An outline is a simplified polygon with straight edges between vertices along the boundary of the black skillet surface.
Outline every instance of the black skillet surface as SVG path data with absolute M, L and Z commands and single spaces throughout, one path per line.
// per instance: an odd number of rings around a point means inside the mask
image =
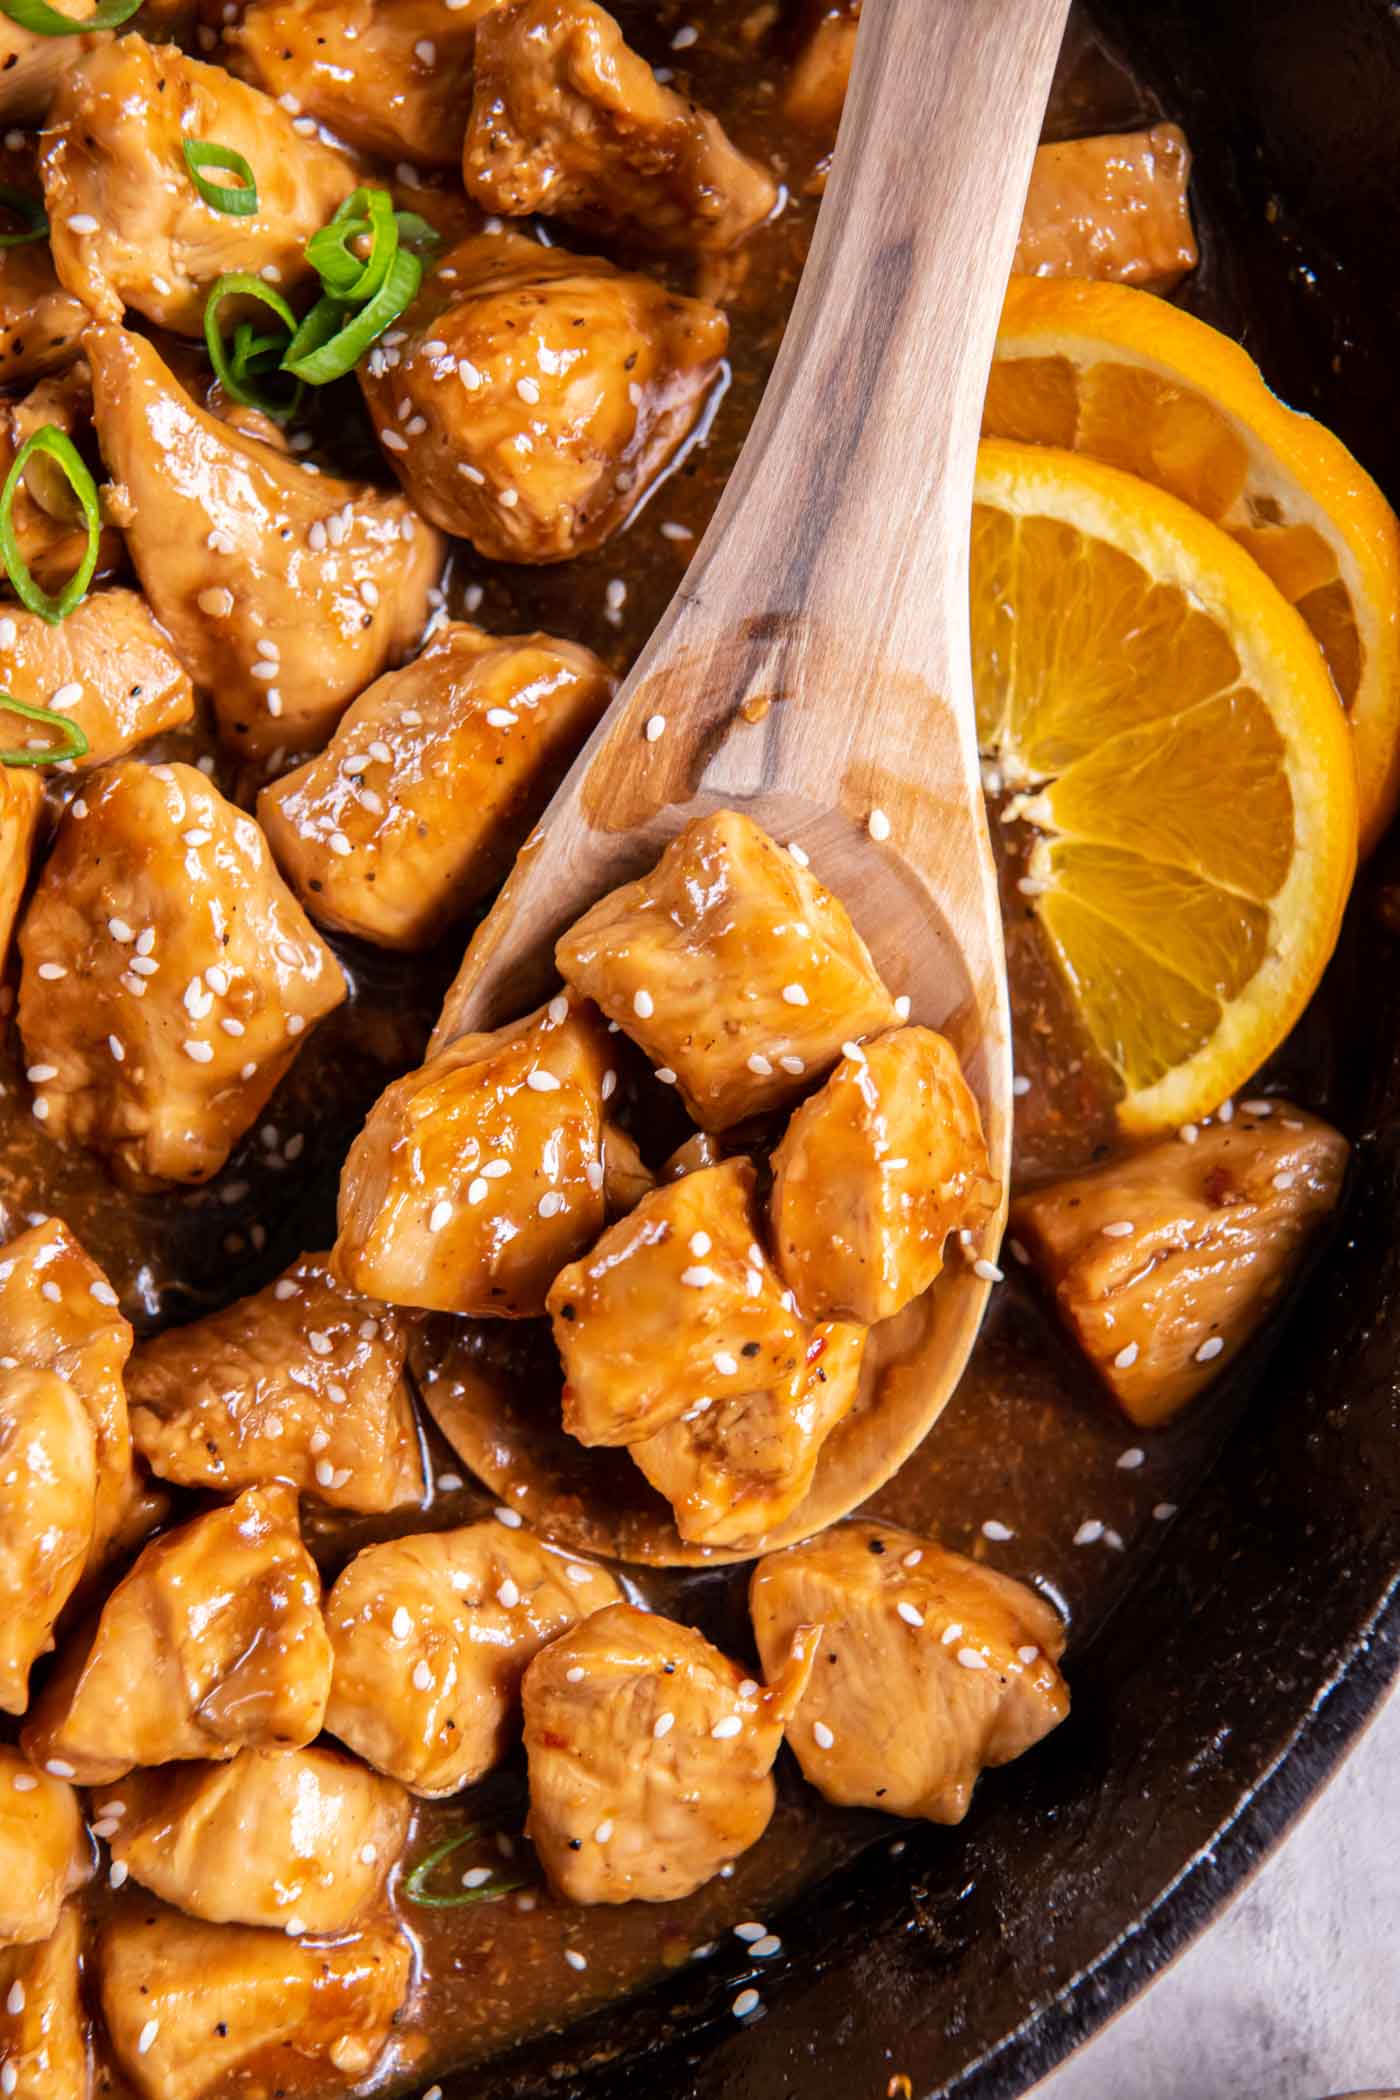
M 1360 887 L 1338 964 L 1343 1002 L 1360 1017 L 1341 1087 L 1361 1142 L 1344 1226 L 1299 1302 L 1216 1468 L 1165 1536 L 1155 1567 L 1073 1668 L 1074 1716 L 1033 1758 L 982 1781 L 972 1815 L 958 1831 L 899 1829 L 783 1917 L 784 1959 L 746 1969 L 737 1942 L 682 1978 L 449 2086 L 449 2100 L 622 2100 L 623 2095 L 672 2100 L 909 2100 L 909 2095 L 1001 2100 L 1021 2092 L 1106 2020 L 1212 1919 L 1332 1771 L 1400 1668 L 1400 945 L 1381 916 L 1387 875 L 1400 881 L 1400 848 L 1392 843 Z M 1283 396 L 1325 418 L 1400 498 L 1400 418 L 1393 362 L 1400 339 L 1400 9 L 1380 0 L 1104 0 L 1094 11 L 1193 140 L 1205 202 L 1224 243 L 1208 260 L 1214 313 L 1234 324 Z M 746 1982 L 762 1989 L 762 2012 L 740 2026 L 729 2005 Z

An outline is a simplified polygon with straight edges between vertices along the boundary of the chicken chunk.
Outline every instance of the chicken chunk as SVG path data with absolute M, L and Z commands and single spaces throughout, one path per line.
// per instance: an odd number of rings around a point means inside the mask
M 77 1905 L 65 1906 L 53 1935 L 37 1944 L 0 1951 L 0 2088 L 16 2100 L 90 2100 L 91 2080 L 86 2017 L 80 1990 L 81 1921 Z
M 621 1603 L 599 1612 L 541 1652 L 525 1674 L 523 1693 L 530 1793 L 529 1834 L 551 1883 L 568 1902 L 664 1901 L 686 1895 L 710 1879 L 760 1838 L 771 1817 L 776 1795 L 770 1774 L 785 1723 L 797 1707 L 811 1670 L 816 1627 L 801 1628 L 774 1666 L 766 1689 L 690 1627 Z
M 35 771 L 9 768 L 0 763 L 0 975 L 4 971 L 14 926 L 28 881 L 33 852 L 43 815 L 44 792 L 41 776 Z M 4 733 L 4 718 L 0 716 L 0 736 Z
M 740 1157 L 654 1189 L 584 1255 L 556 1275 L 547 1302 L 565 1371 L 564 1426 L 584 1444 L 634 1444 L 703 1403 L 786 1385 L 802 1367 L 806 1340 L 790 1297 L 757 1240 L 754 1166 Z
M 583 258 L 510 234 L 476 236 L 449 250 L 401 321 L 403 343 L 375 349 L 360 367 L 361 384 L 387 459 L 424 515 L 489 558 L 524 563 L 554 563 L 598 547 L 620 527 L 696 426 L 728 345 L 728 323 L 718 309 L 595 258 Z
M 349 1154 L 342 1176 L 334 1271 L 351 1288 L 400 1304 L 470 1315 L 526 1318 L 542 1313 L 551 1280 L 601 1231 L 605 1217 L 604 1106 L 615 1086 L 608 1035 L 594 1008 L 561 994 L 546 1007 L 493 1033 L 463 1036 L 420 1068 L 393 1083 L 378 1100 Z
M 254 0 L 228 38 L 233 62 L 273 95 L 291 94 L 303 111 L 366 154 L 421 167 L 457 167 L 470 103 L 476 24 L 502 0 Z
M 731 1397 L 707 1397 L 651 1437 L 630 1445 L 630 1454 L 649 1482 L 672 1504 L 679 1536 L 687 1542 L 740 1549 L 751 1548 L 798 1507 L 809 1490 L 824 1440 L 849 1411 L 857 1398 L 866 1331 L 862 1326 L 834 1323 L 816 1326 L 793 1373 L 780 1385 Z
M 307 1029 L 345 999 L 347 987 L 339 966 L 279 877 L 258 826 L 224 799 L 198 768 L 125 761 L 101 772 L 68 808 L 19 933 L 23 961 L 19 1013 L 36 1113 L 54 1136 L 101 1151 L 125 1184 L 146 1189 L 166 1180 L 200 1182 L 218 1171 L 294 1059 Z
M 53 1374 L 75 1392 L 92 1424 L 96 1473 L 89 1569 L 97 1567 L 112 1547 L 150 1526 L 140 1520 L 141 1488 L 133 1469 L 128 1412 L 122 1377 L 134 1337 L 109 1280 L 60 1219 L 49 1219 L 34 1225 L 0 1249 L 0 1365 Z M 59 1409 L 54 1419 L 66 1419 L 66 1410 Z
M 527 1666 L 540 1650 L 622 1594 L 606 1570 L 547 1547 L 528 1532 L 490 1520 L 441 1533 L 413 1536 L 366 1548 L 347 1566 L 327 1597 L 326 1615 L 336 1663 L 325 1725 L 368 1763 L 426 1798 L 454 1794 L 478 1779 L 504 1756 L 518 1734 L 520 1681 Z
M 92 1419 L 73 1388 L 52 1372 L 0 1368 L 0 1711 L 21 1715 L 27 1707 L 29 1674 L 34 1662 L 53 1647 L 53 1628 L 78 1583 L 91 1554 L 97 1495 L 96 1439 Z
M 1173 124 L 1159 124 L 1143 132 L 1092 137 L 1041 146 L 1037 151 L 1013 269 L 1016 274 L 1115 280 L 1166 293 L 1197 265 L 1198 253 L 1188 200 L 1191 155 L 1183 132 Z
M 268 274 L 286 295 L 312 274 L 303 250 L 360 179 L 351 161 L 313 137 L 302 137 L 277 101 L 214 66 L 128 32 L 67 71 L 56 92 L 40 160 L 57 276 L 99 321 L 120 324 L 128 307 L 177 334 L 200 336 L 208 294 L 221 276 L 231 271 Z M 234 215 L 205 202 L 183 158 L 185 142 L 213 143 L 243 157 L 254 172 L 257 206 L 251 215 Z M 228 167 L 210 167 L 205 178 L 233 187 L 239 180 Z
M 418 640 L 443 559 L 443 541 L 397 496 L 312 470 L 197 408 L 147 341 L 118 329 L 94 326 L 86 337 L 100 446 L 118 493 L 127 546 L 149 602 L 197 684 L 210 690 L 221 735 L 242 756 L 264 756 L 278 746 L 303 751 L 324 741 L 349 702 Z
M 412 1982 L 412 1951 L 406 1938 L 392 1926 L 378 1925 L 326 1946 L 309 1946 L 281 1932 L 195 1921 L 145 1900 L 122 1905 L 102 1930 L 98 1960 L 102 2009 L 116 2063 L 140 2100 L 220 2100 L 225 2094 L 321 2091 L 327 2078 L 359 2085 L 381 2054 Z
M 663 1182 L 681 1179 L 689 1174 L 720 1163 L 723 1155 L 715 1139 L 707 1133 L 696 1132 L 673 1152 L 664 1162 L 658 1179 Z
M 126 1379 L 134 1442 L 154 1473 L 179 1485 L 228 1492 L 273 1479 L 283 1479 L 330 1507 L 376 1513 L 416 1504 L 423 1496 L 423 1472 L 413 1405 L 404 1372 L 408 1333 L 391 1308 L 344 1292 L 331 1277 L 326 1255 L 303 1256 L 265 1289 L 204 1318 L 157 1335 L 136 1351 Z
M 247 1750 L 227 1762 L 126 1775 L 116 1800 L 100 1797 L 93 1803 L 97 1819 L 115 1824 L 109 1842 L 113 1859 L 124 1864 L 132 1879 L 188 1914 L 211 1922 L 267 1926 L 293 1935 L 340 1933 L 375 1905 L 406 1842 L 412 1805 L 404 1789 L 340 1754 L 321 1749 Z
M 566 981 L 591 998 L 662 1068 L 672 1071 L 688 1112 L 703 1129 L 717 1131 L 784 1104 L 835 1062 L 844 1042 L 894 1027 L 894 1003 L 841 903 L 810 872 L 743 815 L 723 811 L 694 820 L 673 840 L 650 875 L 616 889 L 585 914 L 556 945 L 556 963 Z
M 91 1880 L 93 1856 L 77 1793 L 65 1780 L 34 1770 L 15 1747 L 0 1743 L 0 1948 L 44 1942 L 55 1932 L 65 1898 Z
M 797 125 L 834 141 L 839 125 L 853 63 L 862 0 L 810 0 L 803 41 L 783 97 L 784 114 Z
M 323 753 L 263 790 L 257 810 L 275 855 L 311 914 L 322 923 L 384 946 L 414 950 L 430 945 L 503 879 L 527 833 L 610 699 L 616 680 L 591 650 L 540 634 L 496 638 L 464 623 L 443 627 L 414 662 L 382 677 L 350 707 Z
M 79 502 L 63 472 L 49 455 L 32 453 L 13 492 L 10 521 L 22 557 L 39 586 L 54 595 L 66 585 L 88 552 L 88 527 Z M 7 477 L 26 441 L 48 425 L 72 439 L 81 454 L 94 460 L 90 368 L 80 357 L 61 370 L 44 376 L 23 395 L 0 404 L 0 477 Z M 126 568 L 126 559 L 121 534 L 106 520 L 99 531 L 94 586 L 105 584 Z M 27 735 L 39 736 L 36 725 L 27 725 Z
M 56 626 L 22 609 L 0 623 L 0 741 L 19 746 L 32 734 L 50 742 L 47 732 L 4 710 L 5 696 L 60 712 L 84 733 L 90 749 L 76 764 L 79 771 L 116 758 L 163 731 L 192 720 L 195 694 L 189 678 L 139 593 L 117 588 L 92 593 Z
M 1329 1125 L 1282 1100 L 1247 1103 L 1230 1121 L 1207 1124 L 1190 1146 L 1174 1136 L 1094 1170 L 1026 1193 L 1013 1205 L 1011 1231 L 1024 1246 L 1071 1333 L 1131 1421 L 1150 1428 L 1174 1415 L 1225 1370 L 1278 1304 L 1312 1237 L 1338 1204 L 1348 1156 L 1347 1142 Z
M 949 1234 L 978 1227 L 995 1207 L 998 1191 L 992 1178 L 978 1109 L 950 1043 L 930 1029 L 907 1026 L 862 1045 L 852 1044 L 823 1088 L 797 1110 L 773 1156 L 774 1178 L 770 1209 L 777 1263 L 807 1319 L 855 1319 L 870 1324 L 891 1317 L 928 1288 L 940 1273 Z
M 92 51 L 111 43 L 110 36 L 100 33 L 52 36 L 25 28 L 7 14 L 0 14 L 0 125 L 26 127 L 41 124 L 47 116 L 55 91 L 66 73 Z M 76 20 L 93 11 L 89 0 L 51 0 L 57 11 Z
M 650 65 L 626 44 L 616 19 L 591 0 L 521 0 L 487 15 L 477 31 L 474 93 L 463 158 L 463 178 L 468 192 L 488 211 L 513 216 L 541 213 L 570 220 L 604 236 L 622 235 L 661 248 L 721 252 L 732 248 L 774 212 L 781 192 L 770 170 L 735 147 L 714 115 L 657 79 Z
M 21 1738 L 32 1760 L 88 1786 L 120 1779 L 135 1766 L 198 1759 L 229 1759 L 244 1747 L 302 1747 L 320 1732 L 330 1685 L 331 1653 L 320 1611 L 320 1578 L 301 1540 L 294 1491 L 278 1483 L 254 1489 L 152 1542 L 108 1597 L 95 1627 L 69 1644 L 33 1708 Z
M 1026 1586 L 907 1532 L 877 1524 L 851 1521 L 760 1561 L 751 1580 L 750 1602 L 759 1653 L 770 1671 L 787 1652 L 798 1628 L 815 1620 L 823 1627 L 816 1667 L 786 1734 L 808 1781 L 830 1802 L 953 1824 L 962 1821 L 981 1770 L 1011 1761 L 1046 1736 L 1068 1713 L 1069 1693 L 1056 1667 L 1065 1642 L 1055 1613 Z
M 68 365 L 78 353 L 80 336 L 89 318 L 85 308 L 59 282 L 48 237 L 21 241 L 0 251 L 0 386 L 15 388 Z M 34 135 L 10 133 L 0 147 L 0 181 L 15 198 L 27 200 L 38 214 L 44 210 Z M 6 232 L 30 232 L 34 220 L 8 200 L 2 207 Z M 12 25 L 0 18 L 0 44 Z

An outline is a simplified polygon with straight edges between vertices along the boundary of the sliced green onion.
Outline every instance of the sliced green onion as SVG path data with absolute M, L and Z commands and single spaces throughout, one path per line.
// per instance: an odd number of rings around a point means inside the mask
M 360 187 L 345 199 L 330 222 L 310 238 L 305 247 L 306 258 L 316 270 L 326 295 L 347 304 L 366 305 L 378 292 L 388 275 L 399 246 L 399 231 L 391 195 L 383 190 Z M 369 254 L 364 258 L 350 252 L 349 242 L 366 238 L 371 242 Z
M 143 0 L 101 0 L 92 13 L 80 18 L 72 18 L 47 5 L 45 0 L 0 0 L 0 13 L 31 32 L 52 37 L 74 35 L 115 28 L 126 22 L 137 12 Z
M 419 214 L 400 210 L 395 215 L 401 246 L 419 255 L 429 255 L 442 245 L 442 237 L 430 223 Z
M 251 216 L 258 210 L 258 195 L 254 173 L 246 159 L 234 149 L 212 142 L 187 139 L 182 140 L 183 155 L 192 180 L 204 201 L 214 209 L 233 216 Z M 242 187 L 218 184 L 207 179 L 201 171 L 209 166 L 239 175 Z
M 0 248 L 8 248 L 26 244 L 48 236 L 49 224 L 43 201 L 8 184 L 0 183 L 0 207 L 11 213 L 23 223 L 24 231 L 0 234 Z
M 48 765 L 86 756 L 90 747 L 86 735 L 76 723 L 49 709 L 21 702 L 6 692 L 0 691 L 0 714 L 10 712 L 60 733 L 61 742 L 38 751 L 0 749 L 0 766 L 18 768 Z
M 249 273 L 235 272 L 220 277 L 211 290 L 204 311 L 204 337 L 218 379 L 229 396 L 280 421 L 291 417 L 300 401 L 300 385 L 290 397 L 274 395 L 255 383 L 255 375 L 282 368 L 266 362 L 272 349 L 285 350 L 298 332 L 295 314 L 285 299 L 262 279 Z M 267 306 L 287 330 L 285 335 L 254 336 L 248 323 L 239 323 L 235 330 L 232 353 L 222 337 L 218 314 L 224 299 L 245 297 L 256 300 Z
M 84 597 L 97 565 L 101 531 L 101 520 L 94 480 L 69 436 L 56 425 L 41 426 L 24 444 L 13 461 L 0 494 L 0 553 L 9 581 L 26 607 L 50 624 L 59 624 Z M 30 458 L 45 453 L 55 461 L 69 483 L 81 509 L 88 534 L 88 544 L 78 567 L 57 596 L 50 596 L 35 581 L 22 554 L 13 522 L 13 501 Z
M 432 1892 L 425 1887 L 428 1879 L 443 1860 L 483 1835 L 482 1826 L 470 1826 L 431 1849 L 409 1872 L 403 1882 L 404 1893 L 409 1900 L 423 1907 L 434 1908 L 456 1908 L 495 1900 L 526 1885 L 523 1877 L 495 1879 L 475 1889 L 458 1889 L 449 1893 Z
M 325 385 L 350 373 L 361 356 L 411 302 L 421 285 L 422 265 L 416 256 L 399 250 L 395 255 L 386 280 L 375 297 L 329 336 L 325 333 L 335 315 L 335 302 L 328 298 L 318 301 L 295 334 L 284 359 L 282 367 L 310 385 Z

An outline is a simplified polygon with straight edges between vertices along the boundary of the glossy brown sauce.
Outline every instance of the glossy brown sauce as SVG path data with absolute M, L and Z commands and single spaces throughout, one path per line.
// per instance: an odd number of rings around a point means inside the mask
M 304 1249 L 330 1244 L 336 1178 L 347 1143 L 386 1079 L 418 1060 L 462 944 L 458 933 L 434 956 L 402 958 L 335 940 L 353 984 L 352 1000 L 321 1027 L 249 1138 L 210 1188 L 138 1198 L 118 1194 L 90 1155 L 57 1147 L 32 1119 L 12 1022 L 0 1058 L 0 1240 L 49 1212 L 61 1213 L 116 1285 L 139 1328 L 182 1320 L 259 1287 Z M 1113 1410 L 1011 1260 L 962 1386 L 923 1450 L 875 1500 L 874 1510 L 1031 1583 L 1067 1617 L 1076 1642 L 1093 1631 L 1161 1544 L 1170 1516 L 1228 1427 L 1228 1402 L 1208 1402 L 1170 1429 L 1141 1437 Z M 895 1827 L 886 1818 L 828 1810 L 782 1757 L 779 1809 L 765 1838 L 721 1877 L 675 1904 L 582 1910 L 557 1900 L 542 1886 L 521 1833 L 526 1799 L 521 1760 L 455 1800 L 421 1806 L 406 1859 L 471 1824 L 482 1829 L 443 1875 L 494 1862 L 526 1885 L 500 1900 L 438 1911 L 399 1901 L 399 1915 L 420 1949 L 420 1979 L 373 2089 L 422 2091 L 439 2074 L 570 2020 L 682 1964 L 707 1957 L 737 1922 L 774 1919 L 790 1896 Z M 731 316 L 730 377 L 707 428 L 625 531 L 601 551 L 552 569 L 488 565 L 458 546 L 449 597 L 450 611 L 502 634 L 538 628 L 590 645 L 621 673 L 633 661 L 679 583 L 744 438 L 777 348 L 811 234 L 820 145 L 783 125 L 777 99 L 791 54 L 775 6 L 724 0 L 689 9 L 679 0 L 616 5 L 629 41 L 717 112 L 737 143 L 763 157 L 787 184 L 786 208 L 731 261 L 708 267 L 701 286 L 683 265 L 672 274 L 679 289 L 707 289 Z M 1002 866 L 1019 1070 L 1031 1084 L 1017 1103 L 1017 1174 L 1022 1183 L 1086 1163 L 1112 1143 L 1111 1099 L 1015 883 L 1021 839 L 992 812 Z M 1046 136 L 1130 127 L 1163 114 L 1077 17 L 1063 56 Z M 648 1602 L 695 1621 L 734 1655 L 752 1656 L 743 1570 L 625 1574 Z M 435 1488 L 420 1527 L 463 1523 L 491 1506 L 429 1423 Z M 306 1511 L 307 1535 L 329 1578 L 360 1545 L 414 1526 Z M 278 2063 L 251 2067 L 226 2089 L 243 2100 L 341 2091 L 282 2054 Z M 355 438 L 312 456 L 369 469 L 368 441 Z M 198 734 L 166 740 L 171 752 L 218 758 L 211 739 Z M 1209 264 L 1186 291 L 1194 310 L 1213 313 Z M 673 54 L 670 39 L 691 14 L 704 20 L 697 44 Z M 97 1891 L 90 1905 L 143 1904 L 140 1890 Z M 130 2089 L 107 2067 L 96 2090 L 126 2100 Z M 344 419 L 345 399 L 321 408 L 328 427 Z M 237 786 L 218 759 L 220 785 Z

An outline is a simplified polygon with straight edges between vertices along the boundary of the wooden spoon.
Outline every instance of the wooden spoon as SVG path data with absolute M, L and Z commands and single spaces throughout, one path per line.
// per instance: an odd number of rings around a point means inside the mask
M 1068 0 L 866 0 L 853 77 L 828 188 L 794 312 L 747 445 L 675 600 L 530 840 L 450 988 L 432 1047 L 510 1019 L 550 995 L 555 939 L 593 900 L 649 868 L 688 819 L 721 806 L 743 810 L 781 842 L 799 841 L 820 877 L 848 907 L 891 989 L 954 1042 L 980 1103 L 995 1175 L 1008 1182 L 1011 1119 L 1009 1026 L 1000 917 L 978 768 L 969 645 L 968 538 L 980 413 L 995 333 Z M 918 1304 L 876 1332 L 863 1400 L 825 1445 L 811 1494 L 769 1543 L 810 1533 L 843 1514 L 885 1482 L 925 1435 L 960 1379 L 987 1301 L 1005 1210 Z M 588 1453 L 513 1404 L 509 1382 L 458 1377 L 446 1363 L 433 1398 L 468 1464 L 554 1536 L 648 1561 L 746 1557 L 684 1548 L 659 1500 L 617 1455 Z

